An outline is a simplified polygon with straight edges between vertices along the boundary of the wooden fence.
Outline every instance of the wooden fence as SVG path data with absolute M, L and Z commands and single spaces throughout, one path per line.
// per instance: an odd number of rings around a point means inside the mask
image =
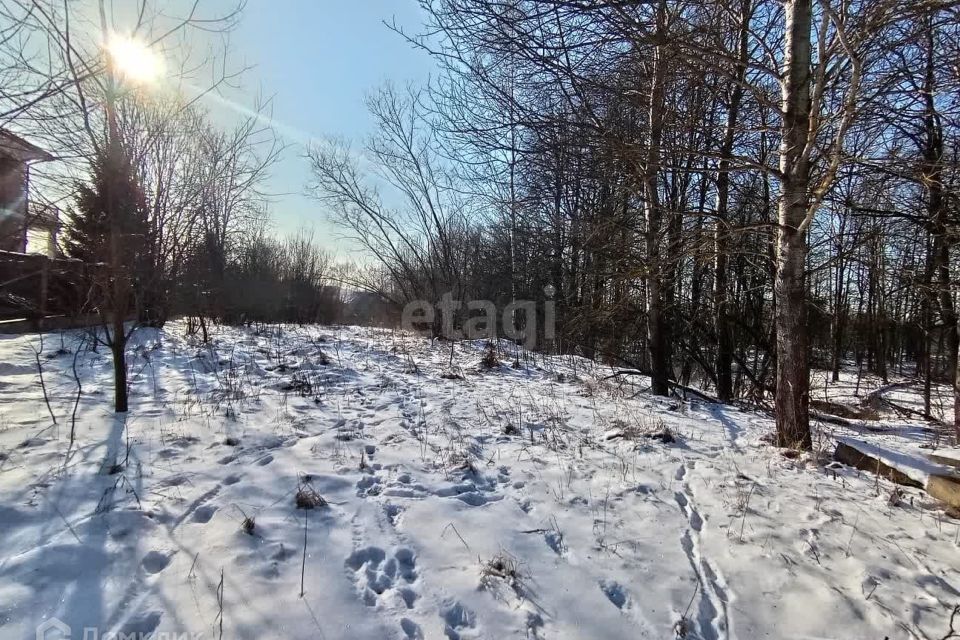
M 76 260 L 58 258 L 52 259 L 42 255 L 0 251 L 0 321 L 20 320 L 33 321 L 54 316 L 75 316 L 91 309 L 84 309 L 89 283 L 93 277 L 105 265 L 89 264 Z

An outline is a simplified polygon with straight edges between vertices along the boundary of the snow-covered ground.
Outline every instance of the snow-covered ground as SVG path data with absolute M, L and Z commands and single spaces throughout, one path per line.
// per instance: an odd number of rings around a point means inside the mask
M 833 383 L 831 371 L 815 370 L 811 372 L 810 395 L 812 400 L 822 400 L 844 404 L 853 407 L 860 407 L 870 394 L 880 388 L 884 389 L 883 397 L 895 403 L 903 412 L 911 411 L 914 418 L 921 417 L 924 408 L 922 383 L 917 379 L 891 372 L 886 383 L 879 376 L 866 372 L 858 373 L 851 361 L 849 369 L 840 371 L 839 381 Z M 935 383 L 931 384 L 931 417 L 953 424 L 953 392 L 950 385 Z M 893 418 L 897 412 L 890 405 L 882 407 L 884 413 Z
M 0 638 L 33 638 L 37 626 L 57 618 L 79 639 L 86 627 L 100 634 L 200 634 L 206 638 L 704 638 L 942 638 L 960 598 L 960 525 L 917 489 L 892 502 L 893 485 L 811 454 L 791 459 L 763 442 L 773 423 L 764 415 L 698 402 L 653 398 L 631 385 L 603 379 L 609 371 L 577 357 L 547 357 L 484 369 L 482 344 L 439 343 L 383 330 L 348 328 L 217 329 L 210 348 L 183 337 L 184 325 L 172 322 L 164 332 L 139 331 L 130 350 L 131 410 L 125 419 L 111 413 L 111 363 L 105 349 L 76 358 L 83 389 L 77 412 L 75 445 L 68 444 L 75 390 L 72 367 L 79 334 L 46 337 L 41 362 L 57 425 L 51 427 L 33 358 L 38 336 L 0 337 Z M 838 426 L 821 427 L 817 441 L 828 452 L 836 435 L 893 438 L 924 429 L 902 424 L 887 434 L 857 434 Z M 323 499 L 312 511 L 297 508 L 297 493 Z

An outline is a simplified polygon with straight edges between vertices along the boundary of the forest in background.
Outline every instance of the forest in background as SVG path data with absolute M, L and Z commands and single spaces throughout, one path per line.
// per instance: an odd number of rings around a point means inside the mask
M 928 391 L 937 380 L 957 385 L 956 261 L 960 13 L 955 3 L 943 1 L 724 0 L 696 2 L 422 0 L 423 32 L 394 32 L 435 59 L 441 71 L 428 87 L 383 86 L 367 98 L 378 129 L 359 149 L 336 139 L 305 150 L 315 177 L 308 190 L 368 256 L 362 267 L 338 264 L 305 233 L 279 241 L 267 231 L 269 199 L 262 186 L 284 144 L 265 122 L 269 104 L 228 132 L 213 126 L 194 98 L 157 96 L 123 77 L 95 38 L 78 38 L 71 5 L 35 0 L 3 1 L 1 121 L 30 131 L 69 165 L 44 186 L 70 214 L 63 247 L 67 255 L 106 267 L 84 284 L 83 309 L 100 313 L 116 363 L 118 411 L 126 408 L 124 352 L 131 314 L 142 324 L 159 324 L 174 314 L 195 318 L 189 325 L 205 336 L 205 322 L 334 322 L 349 291 L 368 291 L 399 309 L 410 300 L 438 300 L 445 292 L 464 300 L 541 300 L 550 286 L 557 306 L 557 337 L 550 347 L 647 372 L 655 394 L 667 394 L 675 384 L 696 386 L 727 402 L 739 399 L 775 406 L 779 445 L 809 447 L 809 368 L 918 376 Z M 172 21 L 141 10 L 135 28 L 155 48 L 173 48 L 193 30 L 229 32 L 243 8 L 210 17 L 197 6 L 188 16 Z M 226 51 L 209 51 L 174 70 L 181 79 L 217 60 L 203 91 L 215 91 L 243 75 L 227 65 Z M 106 5 L 100 3 L 100 27 L 107 32 Z
M 380 130 L 364 149 L 377 174 L 407 196 L 403 210 L 384 206 L 373 181 L 341 144 L 311 150 L 318 193 L 382 265 L 379 286 L 392 297 L 436 299 L 447 290 L 465 299 L 542 299 L 545 285 L 557 292 L 558 349 L 636 368 L 651 375 L 653 392 L 666 395 L 676 383 L 709 389 L 722 401 L 741 399 L 775 403 L 780 444 L 809 446 L 809 368 L 903 375 L 924 380 L 927 416 L 931 383 L 957 381 L 956 269 L 960 12 L 954 2 L 755 0 L 621 2 L 422 0 L 428 21 L 421 34 L 393 30 L 434 57 L 443 71 L 429 89 L 385 87 L 368 100 Z

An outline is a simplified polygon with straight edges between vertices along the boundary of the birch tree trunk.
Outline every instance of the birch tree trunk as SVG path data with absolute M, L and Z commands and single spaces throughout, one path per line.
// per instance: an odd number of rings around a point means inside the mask
M 808 249 L 806 220 L 809 206 L 810 171 L 808 155 L 804 153 L 807 144 L 811 110 L 810 97 L 812 0 L 788 0 L 785 7 L 786 27 L 784 70 L 782 82 L 782 120 L 780 157 L 781 191 L 778 207 L 778 227 L 776 245 L 776 272 L 774 290 L 777 301 L 775 319 L 777 361 L 775 407 L 776 411 L 777 442 L 779 446 L 810 449 L 809 409 L 808 337 L 804 272 Z

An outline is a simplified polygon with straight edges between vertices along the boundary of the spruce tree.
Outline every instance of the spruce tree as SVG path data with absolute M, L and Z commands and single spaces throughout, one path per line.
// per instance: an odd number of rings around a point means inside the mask
M 120 263 L 128 269 L 134 270 L 134 262 L 144 247 L 147 228 L 147 210 L 145 198 L 130 164 L 124 158 L 112 163 L 102 154 L 96 154 L 91 163 L 91 178 L 89 182 L 77 182 L 74 207 L 65 230 L 64 248 L 67 255 L 89 264 L 110 262 L 110 223 L 107 205 L 108 188 L 115 188 L 116 218 L 115 222 L 119 227 L 121 241 L 118 248 L 121 253 Z

